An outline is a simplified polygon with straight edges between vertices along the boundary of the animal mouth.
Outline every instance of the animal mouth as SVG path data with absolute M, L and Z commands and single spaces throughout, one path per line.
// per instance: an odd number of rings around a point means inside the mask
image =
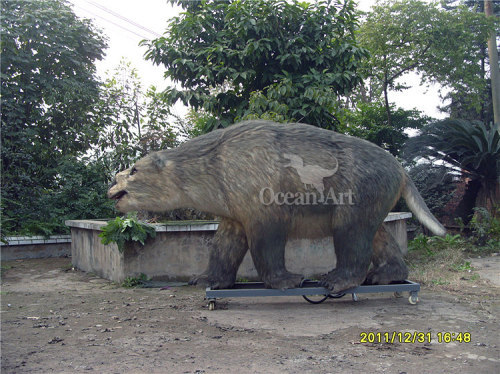
M 118 202 L 121 198 L 127 194 L 127 191 L 123 190 L 121 191 L 120 191 L 111 196 L 110 199 L 116 200 Z

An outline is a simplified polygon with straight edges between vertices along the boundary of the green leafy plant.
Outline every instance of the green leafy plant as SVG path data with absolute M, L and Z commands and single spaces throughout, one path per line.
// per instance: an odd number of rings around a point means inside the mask
M 122 287 L 128 288 L 132 288 L 140 286 L 144 284 L 144 282 L 148 281 L 149 280 L 146 274 L 142 273 L 137 277 L 126 277 L 125 280 L 121 283 Z
M 431 245 L 431 238 L 422 234 L 418 234 L 413 240 L 409 242 L 408 247 L 409 251 L 425 251 L 425 252 L 428 256 L 432 256 L 435 254 L 434 253 L 431 248 L 430 243 Z
M 432 280 L 431 283 L 435 285 L 449 285 L 450 283 L 450 282 L 445 280 L 441 278 L 440 278 L 436 280 Z
M 472 271 L 473 269 L 470 262 L 468 261 L 464 261 L 462 264 L 454 265 L 450 268 L 453 268 L 451 269 L 458 272 L 463 271 Z
M 435 236 L 431 238 L 432 242 L 436 243 L 437 246 L 442 248 L 443 247 L 456 247 L 464 243 L 463 239 L 461 238 L 460 234 L 453 235 L 449 234 L 445 234 L 447 235 L 444 237 Z
M 492 214 L 485 208 L 480 207 L 474 209 L 475 214 L 474 215 L 470 222 L 470 226 L 475 240 L 478 245 L 496 246 L 497 249 L 500 249 L 500 208 L 497 207 L 496 214 Z
M 120 252 L 124 251 L 125 242 L 134 241 L 139 242 L 143 245 L 148 237 L 156 237 L 156 230 L 150 225 L 138 221 L 136 212 L 131 212 L 124 218 L 118 217 L 113 220 L 109 221 L 107 225 L 102 228 L 102 232 L 98 236 L 102 238 L 101 241 L 104 244 L 116 243 Z

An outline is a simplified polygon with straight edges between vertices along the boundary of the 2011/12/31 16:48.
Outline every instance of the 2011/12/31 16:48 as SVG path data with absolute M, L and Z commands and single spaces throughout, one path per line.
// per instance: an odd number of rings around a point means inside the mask
M 398 332 L 395 331 L 391 332 L 360 332 L 360 343 L 431 343 L 435 338 L 438 343 L 449 343 L 453 342 L 464 343 L 471 343 L 471 332 L 437 332 L 434 338 L 432 332 L 420 332 L 416 331 L 412 332 Z

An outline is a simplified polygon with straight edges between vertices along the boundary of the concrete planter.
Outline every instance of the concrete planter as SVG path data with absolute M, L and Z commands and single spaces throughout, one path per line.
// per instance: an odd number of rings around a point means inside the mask
M 155 279 L 178 280 L 187 280 L 205 270 L 208 262 L 209 247 L 218 226 L 217 222 L 193 221 L 156 225 L 157 236 L 147 240 L 144 246 L 137 243 L 126 243 L 124 253 L 119 252 L 116 244 L 104 245 L 98 236 L 106 222 L 85 220 L 73 220 L 65 222 L 71 229 L 71 252 L 73 265 L 82 270 L 94 273 L 112 281 L 121 282 L 127 277 L 134 277 L 143 273 Z M 308 277 L 325 273 L 335 267 L 335 256 L 332 237 L 319 240 L 300 239 L 288 241 L 286 249 L 286 264 L 290 271 L 300 273 Z M 405 219 L 410 218 L 412 213 L 391 213 L 386 219 L 390 230 L 397 239 L 401 247 L 406 249 L 407 245 Z M 238 272 L 238 277 L 249 279 L 257 279 L 257 273 L 248 252 Z

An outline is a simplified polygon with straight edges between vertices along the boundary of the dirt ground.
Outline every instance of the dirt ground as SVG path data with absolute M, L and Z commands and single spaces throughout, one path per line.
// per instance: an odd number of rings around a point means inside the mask
M 71 270 L 70 259 L 47 259 L 2 262 L 1 321 L 1 345 L 2 373 L 64 373 L 69 372 L 126 373 L 455 373 L 500 373 L 499 283 L 495 286 L 492 281 L 465 282 L 460 292 L 454 291 L 421 289 L 418 305 L 409 305 L 407 297 L 397 299 L 391 294 L 359 294 L 359 302 L 353 302 L 349 296 L 315 305 L 307 303 L 300 297 L 221 299 L 215 311 L 208 311 L 203 290 L 188 286 L 163 289 L 126 289 L 87 273 Z M 482 280 L 481 271 L 487 272 L 494 282 L 500 272 L 500 257 L 496 256 L 474 261 Z M 438 342 L 440 332 L 442 339 L 448 340 L 450 332 L 466 340 L 470 332 L 470 342 Z M 426 342 L 399 342 L 399 338 L 411 340 L 414 332 L 424 334 Z M 374 343 L 360 341 L 362 333 L 374 333 Z M 387 343 L 385 334 L 396 339 L 393 343 Z

